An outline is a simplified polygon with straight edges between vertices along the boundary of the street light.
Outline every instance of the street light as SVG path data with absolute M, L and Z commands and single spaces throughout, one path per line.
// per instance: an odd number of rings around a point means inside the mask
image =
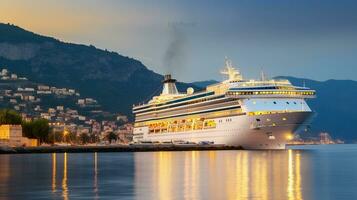
M 65 139 L 65 138 L 69 133 L 69 131 L 65 129 L 64 128 L 63 135 L 63 139 Z

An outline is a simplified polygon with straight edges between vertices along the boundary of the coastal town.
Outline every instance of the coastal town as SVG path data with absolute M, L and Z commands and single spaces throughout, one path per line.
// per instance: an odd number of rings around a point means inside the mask
M 24 121 L 31 121 L 35 119 L 47 119 L 50 130 L 49 137 L 53 138 L 52 143 L 61 144 L 70 144 L 79 143 L 83 144 L 88 143 L 126 143 L 130 142 L 132 137 L 132 124 L 128 123 L 127 116 L 117 113 L 111 113 L 103 110 L 100 104 L 94 99 L 90 97 L 82 97 L 80 93 L 74 89 L 70 88 L 59 88 L 52 86 L 33 82 L 26 77 L 21 77 L 4 67 L 0 70 L 0 108 L 14 110 L 19 114 Z M 1 125 L 0 130 L 0 144 L 31 146 L 39 145 L 39 142 L 28 142 L 22 138 L 22 144 L 20 141 L 21 126 Z M 16 139 L 10 140 L 11 134 Z
M 318 137 L 301 138 L 299 134 L 295 134 L 295 137 L 287 144 L 290 145 L 313 145 L 326 144 L 324 145 L 333 144 L 343 144 L 345 143 L 343 140 L 339 139 L 332 138 L 329 133 L 325 132 L 320 132 L 322 133 L 319 133 Z

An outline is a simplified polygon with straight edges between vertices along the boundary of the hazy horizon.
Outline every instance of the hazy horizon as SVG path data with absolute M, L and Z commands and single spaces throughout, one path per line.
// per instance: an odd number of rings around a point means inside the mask
M 307 78 L 317 80 L 339 79 L 348 80 L 357 80 L 357 59 L 354 54 L 357 50 L 357 15 L 355 11 L 357 7 L 357 2 L 349 1 L 336 2 L 332 1 L 276 1 L 272 3 L 253 1 L 241 1 L 225 0 L 219 3 L 212 1 L 176 1 L 172 0 L 122 1 L 106 0 L 102 1 L 90 0 L 79 0 L 75 1 L 65 0 L 59 3 L 52 0 L 39 0 L 34 2 L 13 0 L 2 0 L 0 4 L 0 21 L 4 23 L 11 23 L 33 32 L 57 38 L 63 41 L 90 45 L 89 44 L 140 60 L 150 69 L 160 74 L 171 73 L 179 80 L 188 82 L 213 79 L 221 80 L 220 70 L 224 64 L 224 57 L 228 56 L 247 78 L 257 78 L 262 69 L 269 77 L 280 76 L 290 76 Z

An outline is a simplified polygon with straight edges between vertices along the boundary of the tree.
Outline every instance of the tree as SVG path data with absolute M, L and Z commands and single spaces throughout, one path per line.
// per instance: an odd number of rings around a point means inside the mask
M 25 137 L 32 138 L 36 138 L 36 137 L 33 132 L 32 123 L 32 121 L 26 122 L 28 121 L 24 121 L 23 123 L 22 121 L 22 128 L 23 134 Z
M 67 131 L 66 140 L 68 142 L 73 143 L 71 144 L 75 143 L 78 143 L 78 138 L 76 133 L 71 131 L 65 130 Z
M 114 132 L 112 132 L 108 133 L 108 135 L 106 137 L 109 143 L 111 143 L 113 141 L 117 141 L 118 137 Z
M 4 110 L 0 110 L 0 124 L 5 124 L 20 125 L 22 123 L 22 119 L 21 115 L 19 115 L 16 111 L 8 109 L 2 109 Z
M 91 133 L 93 134 L 90 134 L 90 143 L 96 143 L 100 141 L 100 140 L 99 136 L 95 133 Z
M 49 135 L 50 129 L 48 122 L 46 119 L 39 119 L 31 121 L 22 123 L 23 131 L 23 132 L 25 136 L 30 138 L 34 138 L 38 139 L 40 143 L 51 141 L 51 139 L 49 139 Z
M 46 119 L 36 119 L 38 120 L 34 120 L 32 126 L 32 131 L 36 138 L 39 139 L 40 143 L 48 141 L 47 139 L 48 139 L 49 132 L 50 130 L 48 122 Z
M 48 142 L 50 142 L 54 144 L 56 142 L 60 142 L 62 139 L 62 133 L 57 131 L 50 131 L 49 135 L 48 136 Z
M 89 135 L 86 133 L 81 133 L 79 137 L 80 139 L 81 144 L 85 144 L 89 143 L 90 139 Z

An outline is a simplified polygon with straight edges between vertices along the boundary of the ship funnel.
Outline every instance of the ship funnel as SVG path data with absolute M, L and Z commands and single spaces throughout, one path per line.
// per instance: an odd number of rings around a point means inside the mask
M 178 90 L 177 90 L 175 82 L 176 82 L 176 80 L 171 78 L 171 75 L 169 74 L 167 75 L 165 75 L 164 78 L 163 82 L 164 84 L 163 89 L 161 94 L 163 95 L 167 95 L 178 94 Z

